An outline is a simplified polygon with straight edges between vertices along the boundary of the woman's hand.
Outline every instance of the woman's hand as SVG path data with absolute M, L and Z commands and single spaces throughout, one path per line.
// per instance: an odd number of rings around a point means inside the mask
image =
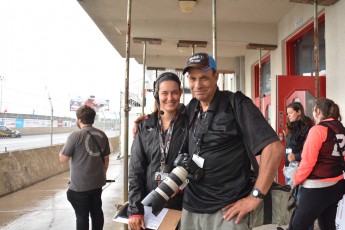
M 172 198 L 179 194 L 180 194 L 184 191 L 183 190 L 177 189 L 177 191 L 175 191 L 175 193 L 169 198 Z
M 293 153 L 289 153 L 288 157 L 288 161 L 291 162 L 296 161 L 295 154 Z
M 128 224 L 129 228 L 132 230 L 137 230 L 146 229 L 144 221 L 144 216 L 140 215 L 135 215 L 137 216 L 133 216 L 129 217 Z

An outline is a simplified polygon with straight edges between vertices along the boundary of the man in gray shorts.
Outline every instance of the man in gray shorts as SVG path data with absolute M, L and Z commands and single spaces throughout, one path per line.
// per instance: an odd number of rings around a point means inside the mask
M 187 106 L 188 115 L 190 120 L 189 141 L 189 154 L 204 171 L 204 177 L 199 180 L 190 179 L 188 185 L 184 191 L 183 208 L 180 229 L 187 230 L 223 230 L 227 229 L 238 230 L 249 230 L 247 214 L 259 206 L 268 190 L 273 180 L 281 158 L 284 154 L 284 149 L 273 129 L 267 122 L 250 98 L 241 93 L 235 93 L 233 105 L 230 101 L 231 92 L 219 90 L 217 86 L 218 74 L 215 59 L 206 53 L 199 53 L 190 57 L 183 72 L 188 78 L 191 91 L 194 97 Z M 254 186 L 249 179 L 251 165 L 245 144 L 253 155 L 261 155 L 259 175 Z

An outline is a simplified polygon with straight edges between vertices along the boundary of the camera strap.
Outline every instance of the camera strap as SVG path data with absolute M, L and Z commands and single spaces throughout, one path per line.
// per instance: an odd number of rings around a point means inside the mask
M 183 132 L 184 130 L 184 135 L 183 140 L 178 152 L 178 155 L 180 155 L 183 147 L 184 147 L 186 139 L 187 139 L 189 133 L 188 132 L 188 128 L 189 128 L 186 121 L 184 123 L 185 126 Z
M 198 157 L 201 151 L 201 144 L 205 134 L 206 134 L 212 121 L 214 117 L 214 113 L 216 112 L 218 108 L 218 104 L 215 105 L 213 109 L 210 103 L 209 109 L 205 112 L 203 114 L 200 102 L 199 100 L 196 106 L 194 116 L 191 125 L 195 124 L 194 125 L 193 130 L 193 135 L 196 146 L 194 153 L 195 153 Z

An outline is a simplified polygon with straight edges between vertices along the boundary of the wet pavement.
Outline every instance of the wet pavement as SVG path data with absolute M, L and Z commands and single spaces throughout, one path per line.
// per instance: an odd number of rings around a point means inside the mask
M 65 172 L 31 186 L 19 191 L 0 198 L 0 229 L 5 230 L 46 230 L 50 229 L 59 230 L 69 230 L 76 229 L 74 210 L 68 201 L 66 195 L 69 172 Z M 104 229 L 120 230 L 124 229 L 123 225 L 112 221 L 116 211 L 115 204 L 119 204 L 123 203 L 123 160 L 117 160 L 117 154 L 112 153 L 110 157 L 110 161 L 107 178 L 116 180 L 115 182 L 107 184 L 104 188 L 102 196 L 103 204 L 103 208 L 105 220 Z M 255 230 L 275 230 L 276 226 L 271 225 L 255 228 Z
M 67 200 L 66 194 L 69 175 L 68 171 L 38 183 L 19 191 L 0 198 L 0 229 L 9 230 L 44 230 L 48 229 L 65 230 L 76 229 L 74 210 Z M 116 178 L 115 182 L 107 184 L 104 188 L 102 196 L 103 204 L 103 208 L 105 219 L 104 229 L 117 229 L 121 230 L 124 229 L 122 224 L 118 224 L 112 220 L 116 211 L 115 204 L 123 203 L 123 160 L 117 160 L 117 154 L 112 153 L 110 157 L 109 171 L 107 176 L 109 180 Z

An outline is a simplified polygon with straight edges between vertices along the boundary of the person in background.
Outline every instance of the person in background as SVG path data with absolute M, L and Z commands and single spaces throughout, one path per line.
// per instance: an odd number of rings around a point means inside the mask
M 138 131 L 134 138 L 131 150 L 131 157 L 129 167 L 129 201 L 128 212 L 129 220 L 128 222 L 130 229 L 135 230 L 145 229 L 144 214 L 144 208 L 141 202 L 148 194 L 158 186 L 161 181 L 165 179 L 174 168 L 173 164 L 179 152 L 183 153 L 187 149 L 188 135 L 188 119 L 186 116 L 184 104 L 180 104 L 181 90 L 181 83 L 177 75 L 169 72 L 165 72 L 159 76 L 154 84 L 154 97 L 156 101 L 156 107 L 153 113 L 149 116 L 148 120 L 142 121 L 138 124 Z M 166 208 L 181 210 L 183 197 L 181 192 L 177 191 L 176 195 L 171 198 L 166 204 Z
M 286 144 L 285 166 L 288 167 L 290 162 L 301 162 L 301 155 L 304 143 L 307 137 L 308 133 L 310 129 L 315 123 L 307 116 L 305 114 L 303 106 L 300 102 L 293 102 L 288 105 L 286 110 L 288 119 L 287 118 L 287 123 Z M 290 178 L 286 178 L 286 184 L 291 183 Z
M 67 192 L 67 198 L 75 210 L 76 218 L 76 230 L 89 230 L 89 214 L 91 217 L 93 230 L 99 230 L 103 229 L 104 221 L 104 217 L 102 209 L 102 199 L 101 201 L 102 188 L 106 183 L 106 174 L 108 167 L 110 150 L 108 138 L 104 132 L 93 127 L 93 125 L 96 114 L 95 110 L 89 106 L 83 105 L 76 110 L 78 130 L 72 133 L 67 140 L 59 155 L 61 163 L 70 162 L 70 174 L 69 188 Z
M 339 152 L 338 145 L 344 147 L 345 129 L 341 122 L 341 118 L 338 105 L 329 99 L 324 98 L 316 100 L 313 110 L 313 115 L 316 125 L 311 128 L 304 145 L 301 162 L 294 176 L 294 186 L 301 185 L 300 194 L 300 198 L 296 209 L 288 229 L 299 230 L 304 230 L 313 225 L 314 222 L 317 218 L 320 230 L 336 230 L 335 220 L 338 202 L 342 199 L 345 192 L 345 183 L 343 171 L 344 170 L 343 159 L 343 153 Z

